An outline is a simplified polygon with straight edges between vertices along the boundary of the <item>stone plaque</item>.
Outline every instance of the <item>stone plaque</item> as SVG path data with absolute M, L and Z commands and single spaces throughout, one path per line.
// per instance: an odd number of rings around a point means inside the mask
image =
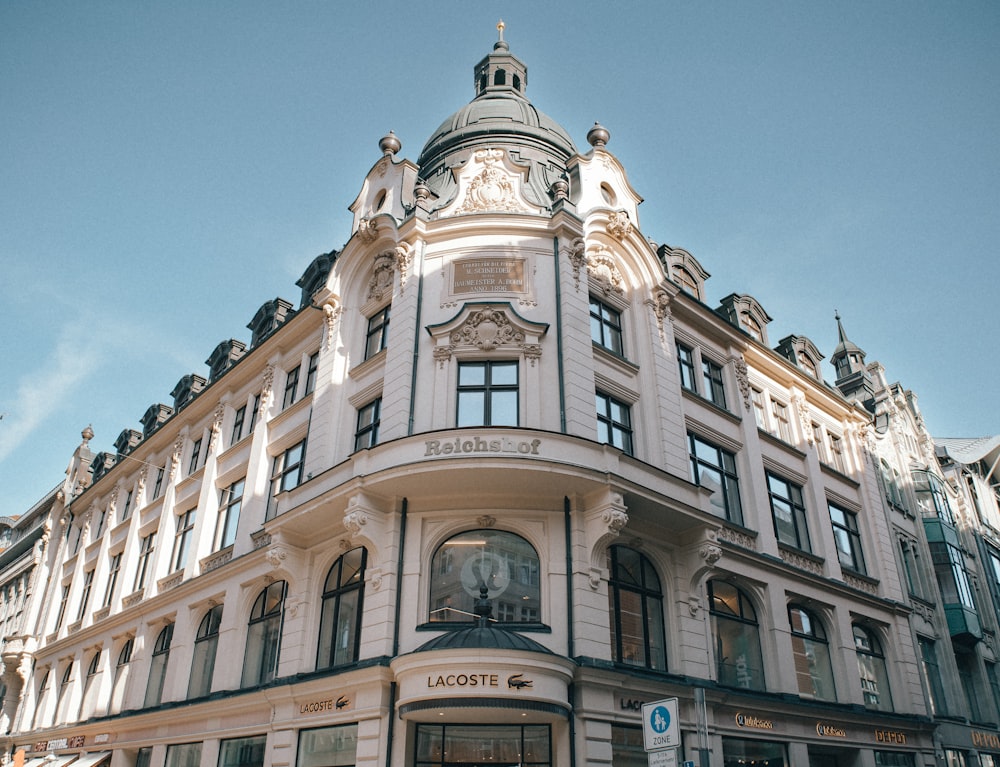
M 512 292 L 523 293 L 527 292 L 524 277 L 524 258 L 485 257 L 484 258 L 468 259 L 454 262 L 452 275 L 453 279 L 452 294 Z

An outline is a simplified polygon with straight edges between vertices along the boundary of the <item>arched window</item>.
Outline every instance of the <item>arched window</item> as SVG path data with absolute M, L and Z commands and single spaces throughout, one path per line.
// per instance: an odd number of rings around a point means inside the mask
M 494 75 L 494 85 L 506 85 L 506 75 L 505 70 L 501 69 L 497 69 Z
M 34 715 L 32 721 L 32 729 L 36 729 L 42 725 L 42 713 L 47 702 L 48 695 L 52 673 L 50 668 L 44 674 L 39 685 L 38 693 Z
M 174 625 L 172 623 L 166 625 L 159 633 L 153 647 L 149 678 L 144 700 L 144 707 L 159 705 L 162 699 L 162 694 L 165 680 Z
M 287 585 L 285 581 L 278 581 L 271 584 L 261 591 L 255 602 L 249 619 L 247 641 L 242 680 L 242 687 L 249 687 L 268 683 L 275 678 L 279 659 L 283 608 Z
M 798 689 L 800 693 L 826 700 L 835 700 L 836 698 L 828 641 L 823 626 L 811 612 L 800 606 L 793 604 L 788 606 L 788 612 L 795 670 Z
M 609 604 L 613 658 L 617 662 L 660 670 L 666 670 L 665 635 L 663 613 L 663 596 L 658 576 L 647 558 L 639 552 L 624 546 L 611 546 L 608 551 L 609 585 Z
M 518 535 L 503 531 L 482 529 L 462 533 L 445 541 L 433 554 L 429 620 L 433 622 L 468 622 L 475 619 L 475 605 L 484 587 L 490 604 L 492 621 L 508 624 L 540 622 L 540 571 L 538 555 L 532 545 Z
M 56 708 L 56 722 L 57 724 L 68 720 L 68 710 L 67 712 L 69 690 L 72 684 L 72 674 L 75 662 L 71 661 L 64 670 L 61 681 L 57 697 Z
M 731 584 L 721 581 L 709 581 L 708 586 L 711 616 L 717 656 L 717 673 L 719 684 L 747 689 L 765 690 L 765 682 L 757 616 L 750 600 L 743 592 Z
M 80 719 L 86 719 L 94 714 L 96 699 L 100 691 L 100 671 L 101 651 L 97 650 L 93 655 L 88 666 L 83 695 L 81 700 Z
M 339 666 L 357 661 L 359 654 L 365 571 L 367 560 L 366 548 L 360 547 L 347 552 L 337 560 L 329 570 L 323 590 L 320 632 L 317 656 L 317 669 Z
M 868 628 L 855 623 L 852 627 L 865 708 L 886 711 L 893 711 L 884 653 L 876 636 Z
M 122 710 L 129 672 L 134 640 L 130 637 L 123 645 L 119 653 L 115 669 L 112 687 L 112 694 L 109 706 L 108 713 L 116 713 Z
M 200 697 L 209 694 L 211 688 L 223 609 L 223 605 L 216 605 L 207 612 L 201 621 L 197 633 L 194 645 L 192 665 L 187 694 L 188 699 Z
M 673 266 L 673 273 L 674 278 L 684 292 L 701 301 L 700 287 L 698 282 L 689 270 L 682 266 Z

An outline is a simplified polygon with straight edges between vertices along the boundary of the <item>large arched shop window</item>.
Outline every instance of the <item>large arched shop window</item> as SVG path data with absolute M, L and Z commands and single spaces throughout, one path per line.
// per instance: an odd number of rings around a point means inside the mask
M 355 662 L 359 655 L 365 572 L 367 557 L 366 549 L 359 547 L 347 552 L 336 561 L 328 572 L 323 591 L 320 632 L 317 656 L 317 669 L 333 667 Z
M 757 616 L 751 602 L 743 592 L 731 584 L 723 581 L 714 580 L 708 582 L 711 618 L 716 648 L 718 682 L 723 685 L 756 690 L 765 690 L 764 674 Z
M 117 659 L 112 686 L 112 693 L 108 713 L 116 713 L 122 710 L 129 676 L 130 665 L 134 642 L 134 638 L 128 638 L 122 646 Z
M 271 584 L 261 591 L 252 608 L 248 626 L 247 641 L 241 687 L 250 687 L 267 683 L 275 679 L 279 658 L 283 608 L 287 585 L 285 581 L 278 581 Z
M 532 545 L 515 533 L 486 529 L 480 529 L 459 534 L 445 541 L 433 555 L 430 583 L 429 620 L 433 622 L 469 622 L 475 619 L 475 605 L 484 586 L 490 604 L 492 621 L 507 624 L 532 624 L 540 622 L 540 571 L 538 555 Z
M 617 662 L 660 670 L 666 670 L 665 638 L 663 610 L 663 596 L 659 579 L 649 560 L 639 552 L 624 546 L 613 546 L 608 549 L 609 587 L 609 604 L 613 658 Z
M 866 708 L 875 710 L 892 711 L 893 709 L 884 654 L 879 641 L 872 631 L 862 625 L 853 624 L 853 633 L 861 684 Z
M 794 665 L 799 693 L 826 700 L 836 700 L 835 690 L 829 646 L 824 627 L 813 613 L 798 605 L 790 604 L 788 610 Z
M 157 705 L 161 703 L 169 656 L 174 624 L 171 623 L 165 626 L 158 635 L 154 645 L 148 683 L 145 695 L 144 703 L 145 707 Z
M 224 605 L 219 604 L 212 607 L 201 620 L 195 639 L 192 665 L 187 694 L 188 699 L 210 694 L 218 643 L 219 633 Z

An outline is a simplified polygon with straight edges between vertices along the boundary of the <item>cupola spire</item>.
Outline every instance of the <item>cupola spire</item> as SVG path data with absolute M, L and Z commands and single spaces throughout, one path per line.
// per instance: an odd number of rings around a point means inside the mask
M 502 19 L 497 23 L 498 39 L 494 44 L 492 52 L 479 62 L 474 71 L 476 92 L 476 98 L 488 93 L 507 92 L 523 95 L 527 82 L 527 69 L 524 63 L 510 53 L 509 46 L 504 37 L 505 24 Z
M 835 315 L 838 331 L 838 343 L 831 357 L 831 363 L 835 366 L 837 377 L 834 383 L 846 397 L 859 400 L 864 404 L 870 402 L 873 394 L 873 385 L 865 364 L 866 353 L 849 339 L 843 327 L 839 313 L 835 309 Z

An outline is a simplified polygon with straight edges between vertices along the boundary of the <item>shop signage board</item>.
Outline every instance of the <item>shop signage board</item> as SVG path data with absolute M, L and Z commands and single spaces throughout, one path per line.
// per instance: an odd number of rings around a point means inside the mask
M 644 747 L 647 752 L 657 751 L 665 749 L 674 749 L 680 746 L 680 740 L 678 710 L 678 699 L 676 697 L 644 704 L 642 708 Z

